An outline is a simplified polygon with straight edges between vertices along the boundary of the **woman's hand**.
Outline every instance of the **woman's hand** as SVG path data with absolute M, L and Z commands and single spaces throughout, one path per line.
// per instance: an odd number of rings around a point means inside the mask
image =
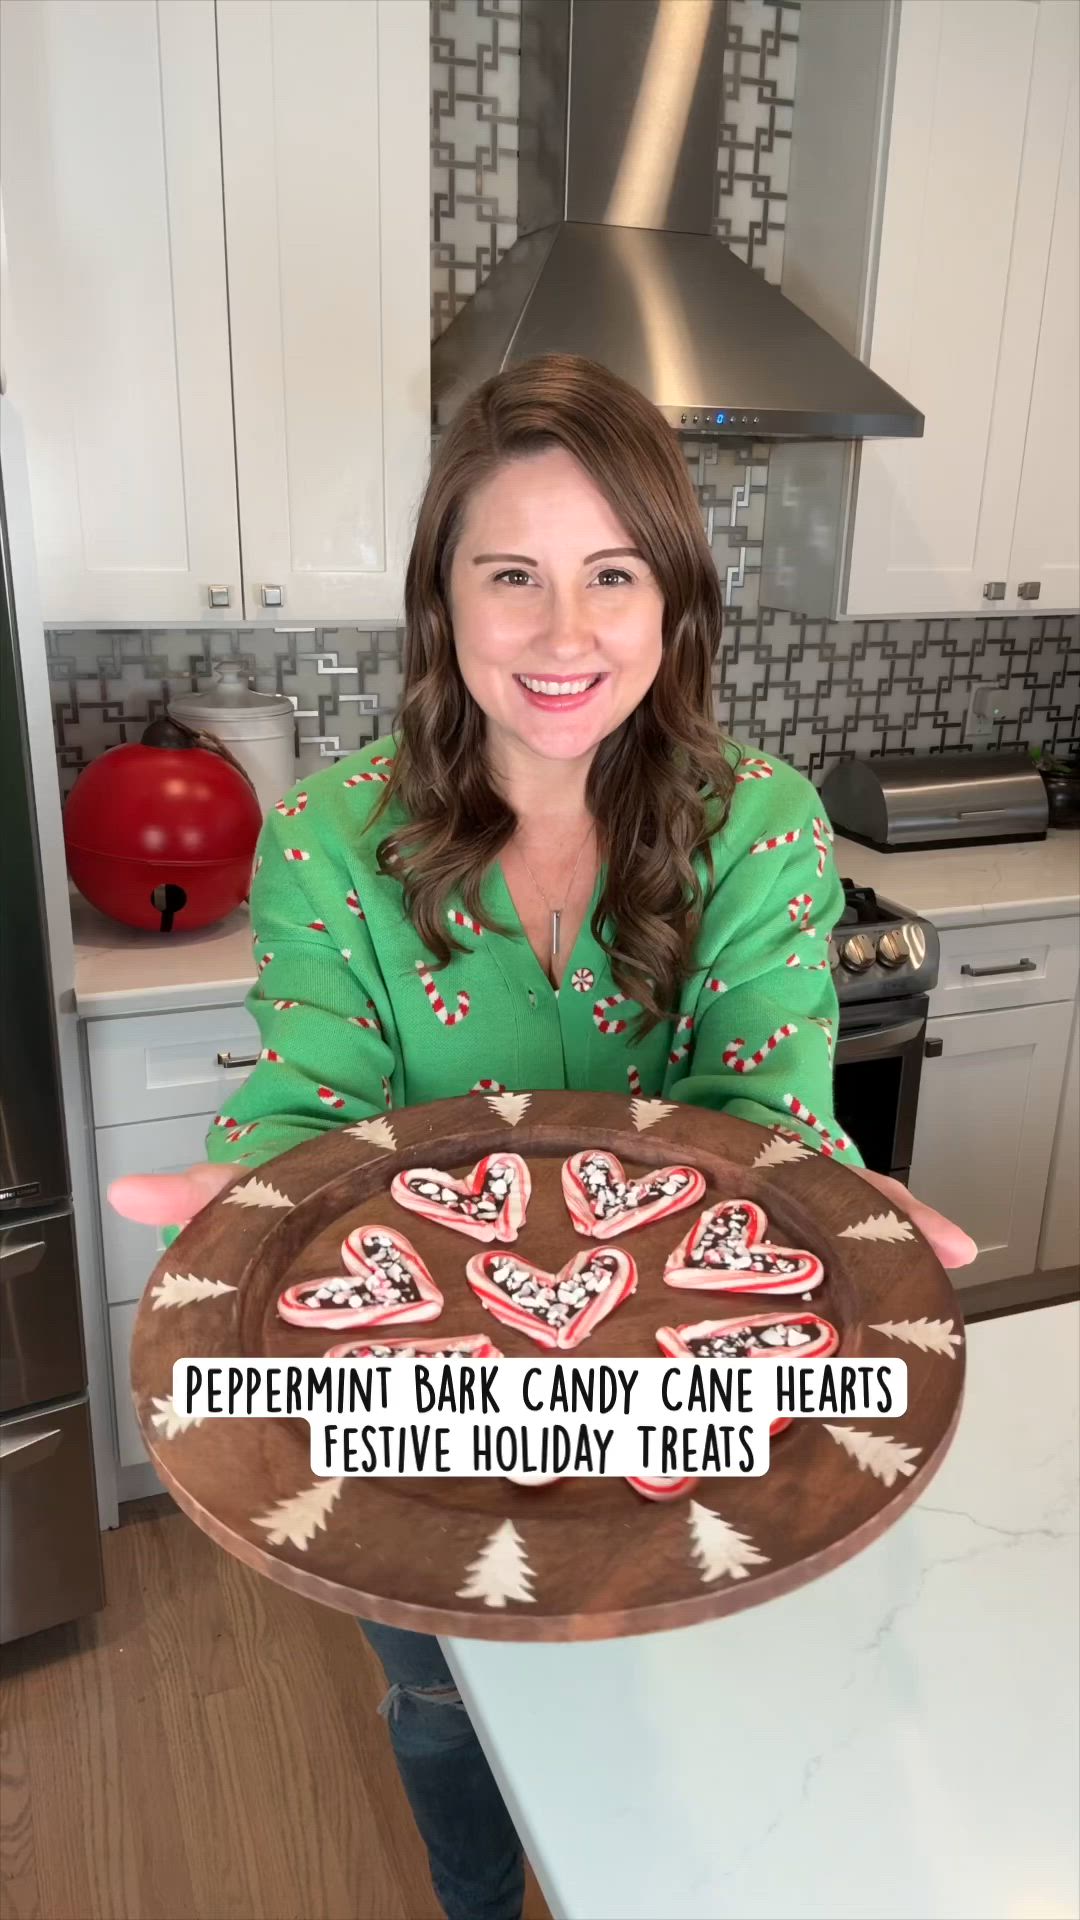
M 978 1246 L 962 1228 L 928 1205 L 916 1199 L 902 1183 L 894 1178 L 865 1168 L 851 1168 L 861 1177 L 891 1201 L 898 1212 L 907 1215 L 930 1245 L 943 1266 L 951 1269 L 968 1265 L 978 1256 Z
M 233 1166 L 199 1163 L 178 1174 L 122 1176 L 109 1185 L 108 1201 L 119 1214 L 134 1221 L 161 1226 L 182 1225 L 209 1203 L 235 1176 L 237 1169 Z

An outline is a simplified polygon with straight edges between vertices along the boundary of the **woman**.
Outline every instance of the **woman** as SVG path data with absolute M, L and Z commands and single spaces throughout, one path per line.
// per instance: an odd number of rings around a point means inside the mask
M 554 355 L 494 377 L 464 404 L 439 447 L 421 509 L 406 582 L 407 678 L 397 732 L 294 789 L 265 822 L 250 896 L 259 979 L 247 1000 L 263 1036 L 261 1061 L 209 1132 L 209 1162 L 177 1177 L 123 1179 L 110 1192 L 119 1211 L 152 1222 L 186 1220 L 234 1176 L 325 1130 L 400 1106 L 497 1086 L 628 1091 L 721 1110 L 767 1127 L 784 1126 L 854 1168 L 914 1219 L 948 1265 L 973 1258 L 973 1243 L 894 1181 L 866 1171 L 832 1115 L 831 1057 L 838 1013 L 826 942 L 843 904 L 821 803 L 811 784 L 786 765 L 724 741 L 712 716 L 711 673 L 721 634 L 721 594 L 682 452 L 658 410 L 601 366 Z M 361 1622 L 392 1683 L 385 1705 L 400 1772 L 429 1852 L 435 1889 L 450 1920 L 509 1920 L 520 1912 L 524 1876 L 519 1843 L 435 1639 Z

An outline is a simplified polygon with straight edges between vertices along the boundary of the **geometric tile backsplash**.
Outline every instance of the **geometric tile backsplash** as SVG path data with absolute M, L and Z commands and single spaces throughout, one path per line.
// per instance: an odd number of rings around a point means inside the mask
M 778 754 L 818 779 L 838 758 L 895 751 L 939 751 L 959 747 L 972 684 L 996 682 L 1002 718 L 980 749 L 1030 744 L 1063 753 L 1080 750 L 1080 616 L 831 623 L 758 609 L 757 591 L 769 449 L 684 441 L 708 537 L 724 586 L 725 634 L 715 676 L 716 718 L 734 736 Z M 69 790 L 81 766 L 111 744 L 135 737 L 176 692 L 212 685 L 214 660 L 228 655 L 244 660 L 258 689 L 286 693 L 296 706 L 299 770 L 305 774 L 390 728 L 401 692 L 401 632 L 358 625 L 298 636 L 234 631 L 52 631 L 47 636 L 62 791 Z M 518 0 L 431 0 L 432 332 L 440 333 L 517 235 Z M 799 24 L 798 0 L 729 0 L 713 231 L 770 281 L 780 277 Z M 357 693 L 376 695 L 378 715 L 356 712 Z

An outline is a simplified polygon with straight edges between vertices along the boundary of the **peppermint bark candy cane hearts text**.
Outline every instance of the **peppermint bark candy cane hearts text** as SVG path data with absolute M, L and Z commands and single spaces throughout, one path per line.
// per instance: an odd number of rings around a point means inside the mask
M 655 1335 L 661 1351 L 675 1359 L 722 1360 L 739 1363 L 788 1355 L 802 1359 L 824 1359 L 839 1347 L 839 1333 L 831 1323 L 812 1313 L 780 1313 L 774 1312 L 729 1319 L 704 1321 L 693 1324 L 658 1328 Z M 774 1436 L 791 1424 L 790 1418 L 780 1417 L 770 1423 L 770 1436 Z
M 442 1293 L 411 1242 L 392 1229 L 374 1225 L 352 1232 L 342 1244 L 341 1255 L 347 1275 L 299 1283 L 285 1290 L 276 1304 L 279 1316 L 294 1326 L 344 1329 L 435 1319 L 444 1305 Z
M 636 1226 L 649 1224 L 685 1207 L 696 1204 L 705 1192 L 705 1178 L 695 1169 L 685 1166 L 670 1166 L 654 1170 L 637 1180 L 628 1181 L 621 1161 L 612 1154 L 598 1150 L 584 1150 L 564 1162 L 561 1186 L 568 1209 L 577 1231 L 605 1241 Z
M 462 1179 L 436 1169 L 412 1168 L 397 1174 L 391 1184 L 391 1195 L 401 1205 L 427 1219 L 484 1242 L 495 1240 L 512 1243 L 524 1223 L 531 1191 L 531 1179 L 527 1165 L 519 1155 L 496 1152 L 485 1157 Z
M 467 1280 L 485 1307 L 502 1323 L 522 1333 L 545 1348 L 567 1351 L 578 1346 L 637 1286 L 637 1268 L 632 1258 L 620 1249 L 596 1247 L 575 1255 L 556 1275 L 539 1268 L 514 1253 L 491 1251 L 471 1257 L 466 1268 Z
M 822 1262 L 812 1252 L 773 1245 L 765 1239 L 768 1222 L 763 1209 L 749 1200 L 729 1200 L 705 1210 L 665 1263 L 664 1283 L 679 1289 L 802 1294 L 814 1290 L 825 1279 Z

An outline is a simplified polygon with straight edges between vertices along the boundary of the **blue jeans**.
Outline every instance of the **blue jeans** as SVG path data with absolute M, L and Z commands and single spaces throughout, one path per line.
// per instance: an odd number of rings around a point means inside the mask
M 391 1689 L 378 1709 L 386 1718 L 396 1762 L 419 1831 L 427 1848 L 433 1888 L 448 1920 L 520 1920 L 525 1880 L 521 1844 L 437 1640 L 433 1637 L 360 1619 L 358 1623 L 382 1664 Z

